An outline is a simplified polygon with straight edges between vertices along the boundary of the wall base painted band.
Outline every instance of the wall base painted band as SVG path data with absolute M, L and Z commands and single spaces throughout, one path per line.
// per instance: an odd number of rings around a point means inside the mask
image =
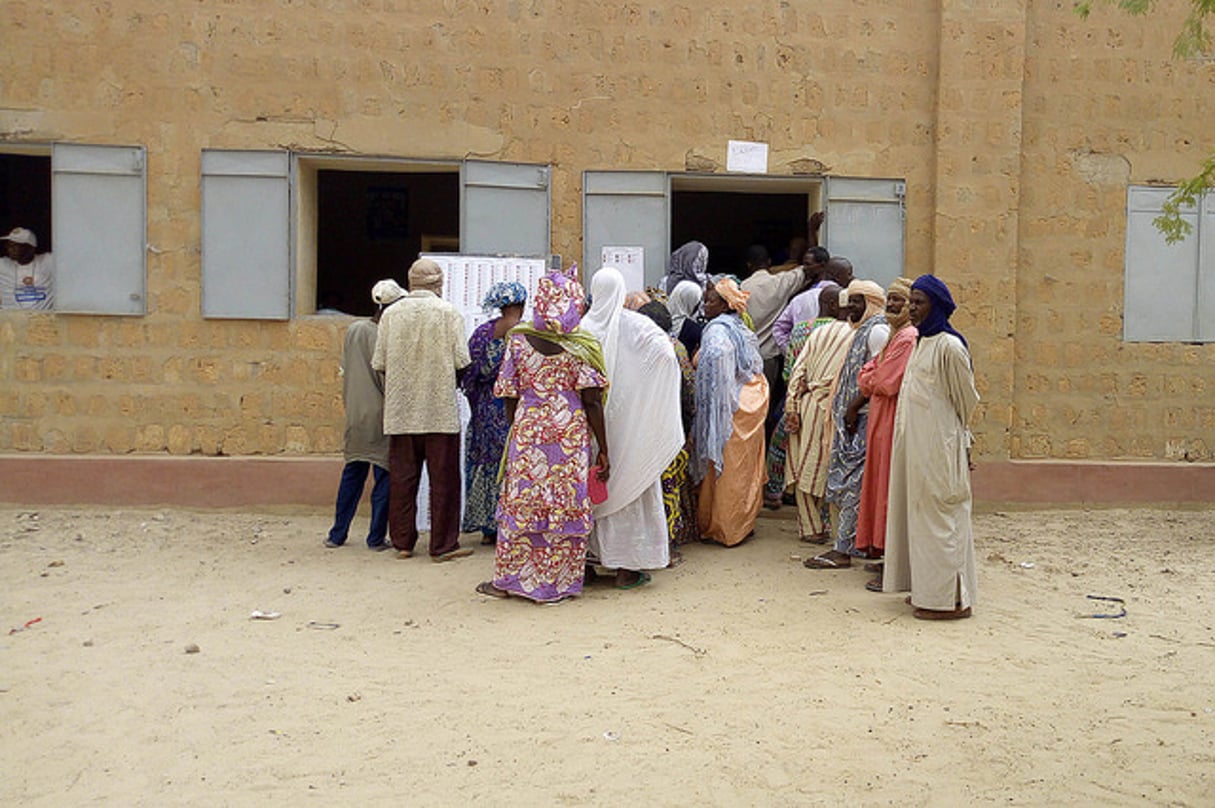
M 341 457 L 247 457 L 85 456 L 0 454 L 0 502 L 22 506 L 49 505 L 172 506 L 208 508 L 245 508 L 263 506 L 332 507 L 343 463 Z M 1215 504 L 1215 464 L 1116 463 L 1039 461 L 998 461 L 979 464 L 972 478 L 976 502 L 1054 505 Z

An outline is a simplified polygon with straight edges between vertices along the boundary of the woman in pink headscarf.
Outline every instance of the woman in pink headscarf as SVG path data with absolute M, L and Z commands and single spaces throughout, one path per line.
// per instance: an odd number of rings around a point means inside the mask
M 608 470 L 608 454 L 601 393 L 608 383 L 599 341 L 578 326 L 584 305 L 584 290 L 573 278 L 556 271 L 542 278 L 537 287 L 532 325 L 518 324 L 509 333 L 509 342 L 493 392 L 505 401 L 509 431 L 497 514 L 498 530 L 493 579 L 477 585 L 478 593 L 501 598 L 514 595 L 540 602 L 556 602 L 582 593 L 588 536 L 592 526 L 592 507 L 587 484 L 590 467 L 590 439 L 592 432 L 599 447 L 597 462 L 606 481 Z

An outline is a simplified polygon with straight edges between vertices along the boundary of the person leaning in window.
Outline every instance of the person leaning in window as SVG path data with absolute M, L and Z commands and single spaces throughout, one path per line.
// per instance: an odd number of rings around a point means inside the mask
M 11 309 L 50 310 L 54 305 L 54 265 L 51 252 L 37 253 L 37 238 L 31 230 L 23 227 L 17 227 L 0 239 L 3 254 L 0 258 L 0 308 Z

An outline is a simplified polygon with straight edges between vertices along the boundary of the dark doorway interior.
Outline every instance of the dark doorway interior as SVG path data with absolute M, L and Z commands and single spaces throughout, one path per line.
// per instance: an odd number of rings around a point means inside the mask
M 14 227 L 26 227 L 34 233 L 38 241 L 37 252 L 52 252 L 51 160 L 49 156 L 35 156 L 8 154 L 0 154 L 0 235 L 8 234 Z
M 711 273 L 730 273 L 743 277 L 747 246 L 761 244 L 767 247 L 775 265 L 785 260 L 790 239 L 796 235 L 806 237 L 809 203 L 808 194 L 760 193 L 743 193 L 708 191 L 673 191 L 672 196 L 671 233 L 672 250 L 689 241 L 698 240 L 709 248 L 709 269 Z
M 405 287 L 407 270 L 420 252 L 458 251 L 459 217 L 459 176 L 458 172 L 393 173 L 320 170 L 318 182 L 317 309 L 336 309 L 349 314 L 367 316 L 375 310 L 369 292 L 376 281 L 392 277 Z

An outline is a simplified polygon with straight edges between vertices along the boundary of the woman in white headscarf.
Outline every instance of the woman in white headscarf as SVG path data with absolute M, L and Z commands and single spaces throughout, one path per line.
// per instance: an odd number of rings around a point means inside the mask
M 624 278 L 616 268 L 604 267 L 594 275 L 591 285 L 592 306 L 580 325 L 600 340 L 609 383 L 605 413 L 606 431 L 613 436 L 611 476 L 607 484 L 608 498 L 594 508 L 595 525 L 590 538 L 590 553 L 602 566 L 617 570 L 616 587 L 629 589 L 650 581 L 648 570 L 664 568 L 669 562 L 668 532 L 660 477 L 685 444 L 680 412 L 680 368 L 669 337 L 647 317 L 624 307 L 626 295 Z
M 668 305 L 672 321 L 670 334 L 681 342 L 690 355 L 694 355 L 700 346 L 702 327 L 696 318 L 700 310 L 703 293 L 702 287 L 694 281 L 683 280 L 679 282 L 669 294 Z

